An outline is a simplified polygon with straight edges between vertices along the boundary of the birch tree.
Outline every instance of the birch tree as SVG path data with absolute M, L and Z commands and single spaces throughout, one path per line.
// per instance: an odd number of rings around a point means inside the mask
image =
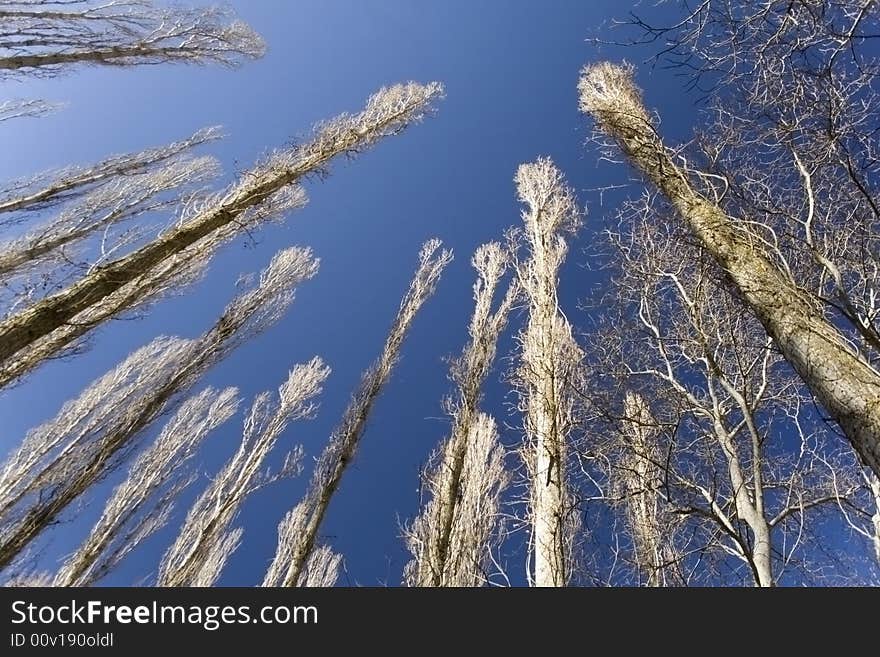
M 296 287 L 316 274 L 318 263 L 309 249 L 293 247 L 279 252 L 261 275 L 258 285 L 236 297 L 210 329 L 195 339 L 161 337 L 135 352 L 111 371 L 88 386 L 78 398 L 65 404 L 54 419 L 30 431 L 0 471 L 0 567 L 5 567 L 72 502 L 122 461 L 142 433 L 158 416 L 172 408 L 178 400 L 205 372 L 247 340 L 274 324 L 292 303 Z
M 777 254 L 772 235 L 766 236 L 752 226 L 746 217 L 731 216 L 721 207 L 723 191 L 710 185 L 711 172 L 699 174 L 665 147 L 632 79 L 632 69 L 608 63 L 587 66 L 583 71 L 579 85 L 581 109 L 592 116 L 599 130 L 613 139 L 636 168 L 660 190 L 696 239 L 718 263 L 737 291 L 789 362 L 846 436 L 864 463 L 880 473 L 880 374 L 826 315 L 822 306 L 799 282 Z
M 405 569 L 405 582 L 411 586 L 475 586 L 484 581 L 485 563 L 499 513 L 498 499 L 509 479 L 493 419 L 478 413 L 482 386 L 493 365 L 498 341 L 519 291 L 515 280 L 494 310 L 496 291 L 507 267 L 508 256 L 500 244 L 490 243 L 479 247 L 471 262 L 479 275 L 473 289 L 475 308 L 469 326 L 469 340 L 462 353 L 451 365 L 450 377 L 456 386 L 455 395 L 445 400 L 444 406 L 452 419 L 450 434 L 431 459 L 434 465 L 425 472 L 423 486 L 430 498 L 405 534 L 413 559 Z
M 247 59 L 260 58 L 265 52 L 265 42 L 253 29 L 233 16 L 229 10 L 216 7 L 196 9 L 157 6 L 152 0 L 49 0 L 3 0 L 0 4 L 0 77 L 51 76 L 77 65 L 129 66 L 175 62 L 235 66 Z
M 289 450 L 279 471 L 273 474 L 260 472 L 265 460 L 290 422 L 312 416 L 317 406 L 311 401 L 319 395 L 330 370 L 317 356 L 308 363 L 295 365 L 278 391 L 277 400 L 268 391 L 257 396 L 244 423 L 243 438 L 238 450 L 192 507 L 176 540 L 163 557 L 158 578 L 158 586 L 212 586 L 219 577 L 226 562 L 240 542 L 241 530 L 231 528 L 246 497 L 254 491 L 278 479 L 298 474 L 301 469 L 302 448 L 298 446 Z
M 518 198 L 527 208 L 521 213 L 525 227 L 520 237 L 527 251 L 528 259 L 514 263 L 528 306 L 528 323 L 519 338 L 521 352 L 517 380 L 528 443 L 525 450 L 531 488 L 529 508 L 532 526 L 531 546 L 534 568 L 529 574 L 531 583 L 536 586 L 564 586 L 569 583 L 573 570 L 572 560 L 574 535 L 577 519 L 568 487 L 568 438 L 573 419 L 574 398 L 571 387 L 581 354 L 572 334 L 572 328 L 559 307 L 557 292 L 558 272 L 568 252 L 564 234 L 574 232 L 581 226 L 581 216 L 572 191 L 566 184 L 562 174 L 548 157 L 521 166 L 515 176 Z
M 173 508 L 174 498 L 191 482 L 192 477 L 182 477 L 182 471 L 206 437 L 235 414 L 239 401 L 235 387 L 220 391 L 208 388 L 184 402 L 162 430 L 152 445 L 133 462 L 126 480 L 113 491 L 100 518 L 84 542 L 67 560 L 54 579 L 54 586 L 88 586 L 103 578 L 143 541 L 165 525 Z
M 94 327 L 146 298 L 153 298 L 192 276 L 193 263 L 206 263 L 215 249 L 234 236 L 303 203 L 304 198 L 296 183 L 306 176 L 324 172 L 330 160 L 339 155 L 352 155 L 420 120 L 443 93 L 439 82 L 426 85 L 407 83 L 381 89 L 369 99 L 363 112 L 352 115 L 345 114 L 317 126 L 311 138 L 292 148 L 274 154 L 228 189 L 190 209 L 177 224 L 155 240 L 120 258 L 104 263 L 65 289 L 0 322 L 0 367 L 6 372 L 0 375 L 0 387 L 31 369 L 44 359 L 58 352 Z
M 318 534 L 329 505 L 341 482 L 344 473 L 354 457 L 364 433 L 371 410 L 398 361 L 404 340 L 419 310 L 433 294 L 444 269 L 452 259 L 452 252 L 441 248 L 440 240 L 432 239 L 424 244 L 419 254 L 419 265 L 402 301 L 380 356 L 364 374 L 340 422 L 331 435 L 327 445 L 318 459 L 309 485 L 303 499 L 281 521 L 278 532 L 279 540 L 275 556 L 264 578 L 263 586 L 298 586 L 308 579 L 304 574 L 307 565 L 321 546 L 317 544 Z

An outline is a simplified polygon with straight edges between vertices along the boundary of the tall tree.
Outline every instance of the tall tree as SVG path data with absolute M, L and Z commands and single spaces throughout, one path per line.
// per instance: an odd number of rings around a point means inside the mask
M 519 339 L 521 347 L 520 364 L 516 375 L 528 442 L 525 452 L 530 481 L 531 547 L 535 570 L 529 576 L 534 586 L 566 586 L 571 579 L 574 532 L 578 517 L 568 490 L 568 436 L 571 428 L 574 397 L 571 387 L 582 354 L 572 335 L 572 328 L 559 307 L 557 292 L 558 272 L 568 252 L 564 234 L 574 232 L 581 226 L 581 216 L 572 191 L 567 185 L 562 174 L 549 158 L 542 158 L 533 163 L 520 165 L 515 178 L 518 198 L 527 208 L 521 213 L 525 226 L 520 238 L 527 251 L 527 259 L 514 264 L 528 304 L 528 322 Z
M 615 471 L 618 494 L 623 502 L 629 533 L 632 540 L 636 565 L 640 580 L 653 587 L 665 586 L 682 582 L 678 573 L 680 557 L 677 553 L 673 542 L 664 537 L 673 527 L 669 506 L 662 492 L 663 478 L 663 456 L 657 434 L 656 423 L 645 400 L 640 394 L 629 391 L 625 394 L 624 404 L 623 431 L 628 445 Z
M 3 0 L 0 4 L 0 76 L 24 75 L 49 76 L 75 65 L 129 66 L 173 62 L 201 64 L 214 63 L 233 67 L 245 59 L 259 58 L 265 53 L 265 45 L 261 37 L 244 22 L 234 19 L 229 10 L 215 7 L 196 9 L 157 6 L 152 0 Z
M 79 277 L 122 253 L 133 244 L 143 239 L 150 229 L 149 222 L 134 220 L 173 210 L 183 204 L 192 202 L 198 198 L 198 185 L 218 174 L 219 164 L 211 157 L 179 157 L 139 173 L 130 173 L 111 180 L 66 205 L 49 221 L 30 229 L 22 235 L 0 244 L 0 286 L 6 298 L 0 298 L 0 309 L 7 314 L 22 306 L 26 307 L 63 287 L 65 281 Z
M 267 391 L 257 396 L 245 421 L 243 439 L 237 451 L 191 508 L 176 540 L 163 557 L 158 578 L 158 586 L 211 586 L 216 582 L 227 560 L 239 545 L 241 529 L 230 529 L 246 497 L 255 490 L 281 478 L 298 474 L 301 469 L 302 448 L 298 446 L 287 451 L 282 468 L 272 475 L 260 472 L 265 460 L 290 422 L 310 417 L 317 408 L 311 400 L 319 395 L 330 370 L 317 356 L 308 363 L 296 365 L 278 391 L 277 400 Z
M 284 518 L 279 525 L 277 551 L 264 579 L 263 586 L 301 586 L 306 580 L 304 573 L 315 552 L 322 547 L 316 544 L 320 528 L 330 503 L 348 466 L 354 457 L 362 437 L 372 408 L 398 361 L 404 340 L 419 310 L 433 294 L 444 269 L 452 259 L 452 251 L 444 250 L 437 253 L 441 246 L 440 240 L 432 239 L 425 243 L 419 254 L 419 265 L 403 299 L 380 356 L 363 375 L 360 384 L 317 462 L 306 495 Z
M 842 430 L 865 464 L 880 474 L 880 372 L 858 352 L 825 314 L 813 295 L 803 289 L 775 256 L 772 242 L 751 229 L 747 221 L 730 216 L 711 195 L 713 191 L 701 192 L 709 175 L 700 176 L 679 162 L 663 143 L 633 81 L 631 68 L 608 63 L 585 66 L 579 84 L 581 109 L 593 117 L 599 130 L 614 139 L 634 166 L 663 193 L 697 240 L 712 255 L 783 354 Z
M 102 265 L 65 289 L 0 322 L 0 370 L 0 387 L 32 368 L 108 318 L 126 310 L 145 297 L 152 297 L 172 284 L 183 270 L 191 272 L 193 262 L 206 262 L 217 246 L 237 234 L 287 209 L 301 205 L 302 197 L 296 185 L 305 176 L 322 172 L 334 156 L 354 154 L 390 135 L 396 134 L 425 115 L 433 102 L 442 95 L 442 85 L 407 83 L 381 89 L 369 99 L 363 112 L 352 115 L 345 114 L 318 126 L 310 139 L 295 147 L 276 153 L 227 190 L 196 207 L 175 226 L 156 239 L 125 256 Z
M 67 560 L 54 579 L 54 586 L 89 586 L 104 577 L 144 540 L 166 524 L 176 496 L 193 478 L 182 478 L 181 472 L 198 449 L 202 441 L 215 429 L 234 415 L 239 405 L 236 388 L 220 391 L 208 388 L 184 402 L 162 430 L 152 445 L 133 462 L 126 480 L 113 491 L 100 518 L 84 542 Z
M 505 464 L 505 450 L 500 441 L 495 420 L 483 413 L 475 413 L 465 434 L 459 434 L 464 453 L 460 455 L 460 464 L 455 471 L 451 463 L 452 439 L 446 441 L 423 485 L 432 497 L 406 532 L 407 545 L 414 558 L 404 570 L 404 581 L 410 586 L 474 587 L 483 585 L 490 581 L 488 567 L 492 559 L 491 551 L 499 537 L 499 522 L 501 514 L 501 496 L 512 478 Z M 442 526 L 438 526 L 446 505 L 454 506 L 447 534 L 441 535 Z M 443 497 L 455 489 L 456 498 Z M 456 479 L 454 486 L 449 481 L 454 475 Z
M 406 568 L 405 579 L 410 586 L 474 586 L 483 580 L 484 563 L 498 513 L 497 500 L 508 480 L 503 461 L 503 455 L 491 418 L 479 416 L 479 406 L 483 384 L 494 362 L 498 339 L 505 327 L 510 310 L 518 295 L 518 285 L 514 280 L 494 311 L 496 290 L 506 270 L 508 257 L 499 243 L 488 243 L 477 250 L 471 262 L 479 275 L 474 286 L 475 307 L 469 326 L 470 339 L 459 357 L 452 362 L 450 377 L 456 386 L 455 395 L 444 402 L 452 421 L 450 434 L 432 458 L 433 464 L 425 474 L 423 488 L 431 496 L 407 533 L 407 543 L 414 558 Z
M 316 275 L 318 263 L 309 249 L 294 247 L 279 252 L 261 275 L 257 286 L 237 296 L 211 328 L 196 339 L 161 337 L 135 352 L 111 371 L 91 384 L 78 398 L 65 404 L 54 419 L 30 431 L 21 445 L 0 470 L 0 567 L 5 567 L 72 502 L 115 467 L 137 443 L 137 438 L 162 413 L 172 408 L 182 395 L 209 369 L 248 339 L 258 334 L 278 320 L 292 303 L 296 286 Z

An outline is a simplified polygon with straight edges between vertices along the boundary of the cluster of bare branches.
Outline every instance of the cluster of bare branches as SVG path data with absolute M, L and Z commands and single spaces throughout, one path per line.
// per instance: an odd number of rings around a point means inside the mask
M 316 275 L 318 263 L 309 249 L 294 247 L 277 253 L 254 288 L 238 295 L 210 329 L 195 339 L 161 337 L 135 352 L 119 365 L 93 383 L 76 399 L 65 404 L 55 418 L 28 433 L 21 445 L 8 459 L 0 473 L 0 567 L 5 567 L 69 505 L 127 457 L 144 431 L 183 394 L 211 367 L 248 339 L 258 334 L 280 318 L 292 302 L 297 285 Z
M 17 118 L 29 117 L 33 118 L 40 117 L 58 110 L 63 106 L 61 103 L 53 103 L 41 100 L 31 100 L 18 99 L 14 100 L 8 100 L 0 102 L 0 123 Z
M 308 363 L 295 366 L 278 391 L 277 401 L 267 392 L 257 396 L 245 420 L 242 442 L 237 451 L 191 508 L 177 539 L 165 555 L 160 566 L 158 586 L 210 586 L 215 583 L 228 559 L 238 546 L 242 533 L 240 528 L 230 529 L 245 498 L 254 491 L 276 480 L 298 474 L 301 469 L 302 448 L 298 446 L 289 450 L 279 471 L 270 474 L 260 472 L 263 463 L 290 422 L 310 417 L 317 408 L 311 400 L 319 395 L 330 370 L 317 356 Z
M 0 78 L 16 75 L 52 76 L 69 67 L 79 65 L 131 66 L 175 62 L 234 66 L 246 59 L 260 58 L 265 52 L 264 40 L 245 23 L 234 18 L 228 10 L 215 7 L 193 9 L 157 6 L 152 0 L 62 0 L 45 2 L 41 0 L 3 0 L 0 4 Z
M 192 477 L 183 477 L 182 472 L 205 438 L 215 429 L 231 418 L 237 410 L 239 401 L 235 387 L 220 391 L 209 388 L 185 401 L 162 430 L 151 446 L 132 462 L 127 479 L 114 490 L 106 504 L 102 515 L 87 538 L 67 561 L 54 579 L 54 586 L 87 586 L 99 580 L 116 566 L 135 548 L 166 523 L 173 508 L 174 498 L 192 481 Z
M 659 212 L 659 204 L 648 196 L 627 206 L 619 225 L 608 232 L 616 272 L 612 293 L 616 309 L 604 328 L 593 336 L 589 350 L 591 375 L 602 379 L 593 398 L 593 411 L 605 418 L 598 431 L 607 442 L 593 441 L 593 454 L 607 468 L 607 484 L 599 487 L 603 496 L 624 507 L 637 570 L 642 580 L 680 584 L 718 582 L 771 586 L 795 571 L 803 582 L 819 576 L 809 554 L 820 540 L 816 527 L 841 507 L 855 511 L 864 505 L 863 488 L 852 453 L 818 424 L 807 391 L 765 334 L 762 325 L 744 309 L 713 260 L 687 240 L 684 229 Z
M 200 275 L 219 246 L 241 232 L 305 204 L 305 195 L 297 183 L 305 176 L 325 171 L 330 159 L 340 155 L 350 155 L 404 129 L 408 125 L 422 118 L 442 92 L 442 85 L 409 83 L 381 89 L 369 99 L 364 110 L 356 115 L 345 114 L 316 127 L 313 137 L 302 144 L 273 155 L 226 190 L 191 204 L 176 224 L 151 241 L 122 257 L 104 262 L 65 288 L 0 321 L 0 388 L 28 372 L 47 358 L 56 355 L 106 320 L 176 288 Z

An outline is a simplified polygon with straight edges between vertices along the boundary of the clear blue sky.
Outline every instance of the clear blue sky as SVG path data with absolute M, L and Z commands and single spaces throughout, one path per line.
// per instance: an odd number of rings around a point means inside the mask
M 414 266 L 419 245 L 432 235 L 442 238 L 457 254 L 436 295 L 417 319 L 393 378 L 376 407 L 356 461 L 347 473 L 322 532 L 346 560 L 345 584 L 399 584 L 405 558 L 398 524 L 416 513 L 419 469 L 446 431 L 439 400 L 449 390 L 443 358 L 456 353 L 465 341 L 473 274 L 468 262 L 474 249 L 520 221 L 511 178 L 518 164 L 549 154 L 565 172 L 591 214 L 563 275 L 563 302 L 571 314 L 594 281 L 583 267 L 592 232 L 601 227 L 603 209 L 596 188 L 631 181 L 626 167 L 597 164 L 593 151 L 583 148 L 590 127 L 577 110 L 575 85 L 581 65 L 601 57 L 620 58 L 624 53 L 608 47 L 601 52 L 584 40 L 632 8 L 625 3 L 602 0 L 429 1 L 397 0 L 236 0 L 230 4 L 268 41 L 268 56 L 239 70 L 170 66 L 125 69 L 83 69 L 57 79 L 2 84 L 1 95 L 68 101 L 65 111 L 37 120 L 20 120 L 0 125 L 0 180 L 173 141 L 207 125 L 222 124 L 230 136 L 205 150 L 221 158 L 229 179 L 269 150 L 306 131 L 317 120 L 360 107 L 367 96 L 382 85 L 407 80 L 442 80 L 448 91 L 436 117 L 382 144 L 353 162 L 337 162 L 328 181 L 308 184 L 311 203 L 280 226 L 260 231 L 256 246 L 238 238 L 213 263 L 208 277 L 181 297 L 163 301 L 143 320 L 113 323 L 94 336 L 92 351 L 69 362 L 51 362 L 20 387 L 0 395 L 0 434 L 3 452 L 16 443 L 28 428 L 51 417 L 63 402 L 134 349 L 160 334 L 194 336 L 210 325 L 233 294 L 238 274 L 260 270 L 277 250 L 293 244 L 310 245 L 322 259 L 320 275 L 301 288 L 293 308 L 280 323 L 215 368 L 199 387 L 238 385 L 248 403 L 258 391 L 276 388 L 292 365 L 319 353 L 333 369 L 316 420 L 291 425 L 275 452 L 300 442 L 305 446 L 307 471 L 302 477 L 270 486 L 249 498 L 239 521 L 246 532 L 220 583 L 246 586 L 258 583 L 274 551 L 277 521 L 297 502 L 307 480 L 309 460 L 318 454 L 363 371 L 377 354 Z M 665 116 L 664 133 L 672 139 L 684 137 L 697 109 L 668 72 L 639 73 L 648 101 Z M 204 476 L 183 498 L 172 523 L 126 561 L 106 582 L 125 585 L 151 577 L 189 502 L 206 484 Z M 102 509 L 103 497 L 87 496 L 62 527 L 38 541 L 47 567 L 75 546 Z M 230 456 L 240 435 L 240 415 L 207 441 L 200 469 L 211 473 Z M 510 422 L 499 385 L 491 385 L 486 405 L 500 420 Z M 522 564 L 511 563 L 512 576 L 521 578 Z M 518 434 L 507 430 L 504 440 L 515 443 Z

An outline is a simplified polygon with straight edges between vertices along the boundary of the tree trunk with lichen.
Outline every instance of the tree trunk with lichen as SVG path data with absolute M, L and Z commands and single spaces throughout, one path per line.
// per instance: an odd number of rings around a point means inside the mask
M 862 359 L 804 291 L 767 257 L 758 239 L 720 207 L 693 188 L 685 171 L 677 165 L 659 137 L 631 79 L 631 71 L 625 67 L 604 63 L 585 68 L 579 85 L 582 110 L 592 115 L 600 129 L 615 139 L 632 164 L 665 195 L 694 235 L 724 270 L 744 301 L 753 311 L 786 359 L 841 428 L 864 463 L 880 475 L 880 373 Z

